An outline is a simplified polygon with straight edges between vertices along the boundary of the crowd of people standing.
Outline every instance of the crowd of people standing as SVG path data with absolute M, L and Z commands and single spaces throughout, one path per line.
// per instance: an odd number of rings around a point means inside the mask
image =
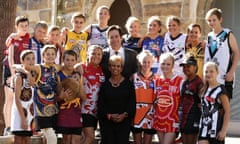
M 222 28 L 222 11 L 217 8 L 210 9 L 206 14 L 206 21 L 211 30 L 208 34 L 207 40 L 201 40 L 201 26 L 197 24 L 190 24 L 187 30 L 187 34 L 181 33 L 181 20 L 175 16 L 169 16 L 166 21 L 167 32 L 161 36 L 162 22 L 158 16 L 151 16 L 148 20 L 146 34 L 140 34 L 141 26 L 138 18 L 131 16 L 126 22 L 127 34 L 123 34 L 119 25 L 107 25 L 110 18 L 110 9 L 106 6 L 100 6 L 96 11 L 97 23 L 88 25 L 85 29 L 83 26 L 86 20 L 85 16 L 80 13 L 73 14 L 71 20 L 72 28 L 60 28 L 56 26 L 49 27 L 45 22 L 41 21 L 36 24 L 33 35 L 29 35 L 29 19 L 24 16 L 17 16 L 15 23 L 16 31 L 11 34 L 6 41 L 7 48 L 5 52 L 3 79 L 5 94 L 4 117 L 6 126 L 5 130 L 15 135 L 15 144 L 29 144 L 31 135 L 43 135 L 47 144 L 57 144 L 57 134 L 63 134 L 63 144 L 90 144 L 94 141 L 96 127 L 100 126 L 101 144 L 128 144 L 130 132 L 133 132 L 134 144 L 151 144 L 153 135 L 157 134 L 160 144 L 173 144 L 180 132 L 183 144 L 192 144 L 196 143 L 203 144 L 223 144 L 230 117 L 230 102 L 232 95 L 234 77 L 239 57 L 238 45 L 235 37 L 230 29 Z

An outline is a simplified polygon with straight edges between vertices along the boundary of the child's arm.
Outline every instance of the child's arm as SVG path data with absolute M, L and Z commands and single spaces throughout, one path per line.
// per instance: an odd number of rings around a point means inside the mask
M 88 25 L 87 27 L 82 30 L 90 34 L 91 32 L 91 25 Z
M 5 42 L 6 47 L 9 47 L 11 44 L 11 42 L 14 38 L 15 40 L 20 39 L 19 35 L 16 33 L 11 33 L 8 37 Z
M 14 46 L 12 43 L 9 47 L 8 56 L 8 61 L 10 68 L 11 74 L 14 75 L 14 69 L 10 66 L 14 65 Z
M 79 82 L 80 88 L 80 97 L 81 101 L 85 101 L 86 99 L 86 95 L 83 83 L 83 76 L 81 76 L 80 83 Z
M 21 121 L 21 126 L 23 129 L 27 129 L 28 127 L 27 120 L 24 114 L 23 108 L 20 101 L 21 92 L 22 82 L 22 77 L 19 75 L 17 75 L 14 81 L 15 94 L 14 98 L 16 105 L 17 108 L 20 115 Z
M 219 96 L 219 98 L 222 104 L 224 112 L 223 124 L 221 129 L 218 134 L 217 137 L 218 140 L 223 141 L 226 135 L 228 124 L 230 120 L 230 108 L 229 97 L 228 99 L 227 95 L 223 95 Z

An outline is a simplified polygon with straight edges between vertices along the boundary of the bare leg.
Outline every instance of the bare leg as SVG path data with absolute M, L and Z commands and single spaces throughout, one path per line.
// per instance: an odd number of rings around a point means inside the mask
M 198 134 L 182 134 L 183 138 L 183 143 L 186 144 L 196 144 L 197 142 L 197 140 Z
M 144 133 L 143 144 L 151 144 L 152 142 L 152 134 L 148 134 Z
M 71 144 L 80 144 L 81 139 L 81 135 L 71 135 Z
M 85 137 L 83 144 L 91 144 L 93 142 L 94 138 L 94 128 L 92 127 L 87 127 L 83 128 L 84 137 Z
M 65 144 L 71 144 L 71 135 L 67 134 L 63 134 L 63 136 L 62 143 Z
M 7 128 L 11 126 L 11 110 L 13 102 L 13 94 L 12 89 L 6 86 L 4 86 L 5 98 L 5 102 L 3 107 L 3 111 L 5 123 L 5 127 Z
M 134 136 L 134 144 L 142 144 L 142 133 L 135 133 Z

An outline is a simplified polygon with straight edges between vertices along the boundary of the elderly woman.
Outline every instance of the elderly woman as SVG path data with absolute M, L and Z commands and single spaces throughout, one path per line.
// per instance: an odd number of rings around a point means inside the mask
M 135 114 L 136 104 L 134 87 L 132 82 L 127 79 L 123 77 L 121 73 L 123 68 L 123 61 L 120 56 L 112 55 L 109 60 L 109 70 L 111 74 L 110 78 L 105 82 L 103 84 L 100 89 L 99 95 L 98 106 L 98 116 L 99 118 L 101 135 L 103 144 L 127 144 L 129 139 L 130 127 Z

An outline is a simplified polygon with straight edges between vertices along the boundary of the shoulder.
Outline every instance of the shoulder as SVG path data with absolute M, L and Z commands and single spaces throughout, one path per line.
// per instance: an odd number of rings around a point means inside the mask
M 137 55 L 136 51 L 132 50 L 133 49 L 125 48 L 126 47 L 123 48 L 125 52 L 130 54 L 133 55 Z

